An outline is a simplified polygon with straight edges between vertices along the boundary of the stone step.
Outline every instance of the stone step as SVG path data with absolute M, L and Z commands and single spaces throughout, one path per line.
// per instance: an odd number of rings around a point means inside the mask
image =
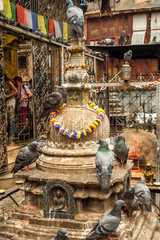
M 154 235 L 153 240 L 157 240 L 160 239 L 160 222 L 157 227 Z
M 22 232 L 21 230 L 20 237 L 31 239 L 42 239 L 49 240 L 55 236 L 57 236 L 56 235 L 58 231 L 59 227 L 58 228 L 54 226 L 52 228 L 49 226 L 44 226 L 46 227 L 39 225 L 29 224 Z M 68 235 L 70 240 L 74 240 L 85 239 L 87 235 L 91 230 L 92 229 L 82 230 L 76 230 L 76 231 L 72 229 L 67 229 Z
M 138 240 L 152 240 L 155 233 L 156 228 L 158 224 L 158 218 L 157 214 L 152 212 L 148 212 L 145 217 L 145 220 L 143 226 L 137 239 Z

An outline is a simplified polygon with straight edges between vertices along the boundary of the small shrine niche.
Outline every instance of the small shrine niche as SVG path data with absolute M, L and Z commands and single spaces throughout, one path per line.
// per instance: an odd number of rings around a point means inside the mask
M 44 188 L 43 196 L 44 204 L 44 218 L 61 218 L 74 219 L 75 213 L 75 201 L 73 195 L 74 195 L 74 191 L 72 187 L 69 185 L 65 183 L 59 182 L 49 182 Z

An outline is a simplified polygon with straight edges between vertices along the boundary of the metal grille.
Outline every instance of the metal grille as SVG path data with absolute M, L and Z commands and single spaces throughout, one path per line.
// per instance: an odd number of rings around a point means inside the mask
M 4 85 L 5 85 L 4 80 L 3 61 L 4 61 L 3 54 L 2 46 L 3 42 L 3 34 L 1 30 L 0 35 L 0 173 L 5 172 L 7 168 L 7 145 L 6 128 L 6 109 L 5 102 Z
M 48 45 L 49 44 L 38 41 L 33 40 L 33 45 L 33 78 L 34 80 L 33 85 L 34 93 L 33 91 L 34 109 L 34 126 L 35 132 L 34 134 L 37 139 L 43 132 L 45 128 L 44 129 L 44 124 L 41 119 L 40 121 L 40 116 L 42 109 L 42 105 L 45 98 L 48 95 L 49 91 L 49 86 L 50 82 L 49 77 L 49 52 Z
M 124 91 L 114 87 L 110 87 L 107 93 L 107 88 L 103 91 L 97 93 L 91 92 L 90 95 L 91 100 L 95 101 L 98 105 L 104 109 L 109 117 L 110 121 L 110 134 L 115 136 L 123 132 L 123 128 L 134 128 L 148 130 L 148 131 L 156 133 L 156 90 L 145 90 L 147 89 L 139 90 L 134 90 L 128 89 Z
M 13 3 L 14 1 L 17 5 L 18 4 L 23 7 L 29 9 L 31 9 L 31 0 L 13 0 Z

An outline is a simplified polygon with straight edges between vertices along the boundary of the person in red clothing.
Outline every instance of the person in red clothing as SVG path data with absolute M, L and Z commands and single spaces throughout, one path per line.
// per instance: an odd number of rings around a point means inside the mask
M 23 81 L 21 77 L 20 76 L 16 76 L 14 79 L 15 82 L 17 87 L 18 92 L 17 95 L 16 99 L 18 104 L 17 105 L 19 109 L 20 117 L 20 123 L 21 123 L 25 124 L 26 122 L 27 111 L 28 99 L 32 97 L 32 93 L 31 92 L 27 86 L 28 85 L 22 84 Z

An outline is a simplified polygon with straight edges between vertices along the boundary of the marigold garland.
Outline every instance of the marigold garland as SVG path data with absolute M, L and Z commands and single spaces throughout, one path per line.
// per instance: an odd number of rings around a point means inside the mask
M 97 118 L 92 123 L 92 124 L 81 131 L 76 131 L 72 132 L 68 129 L 63 127 L 57 120 L 56 116 L 59 112 L 66 104 L 63 104 L 59 109 L 54 112 L 51 112 L 50 115 L 50 121 L 54 126 L 55 128 L 59 130 L 60 133 L 70 138 L 77 139 L 81 138 L 81 137 L 89 135 L 91 133 L 96 130 L 96 129 L 101 123 L 105 115 L 105 111 L 97 106 L 95 103 L 89 100 L 88 102 L 89 106 L 90 107 L 95 110 L 98 114 Z

